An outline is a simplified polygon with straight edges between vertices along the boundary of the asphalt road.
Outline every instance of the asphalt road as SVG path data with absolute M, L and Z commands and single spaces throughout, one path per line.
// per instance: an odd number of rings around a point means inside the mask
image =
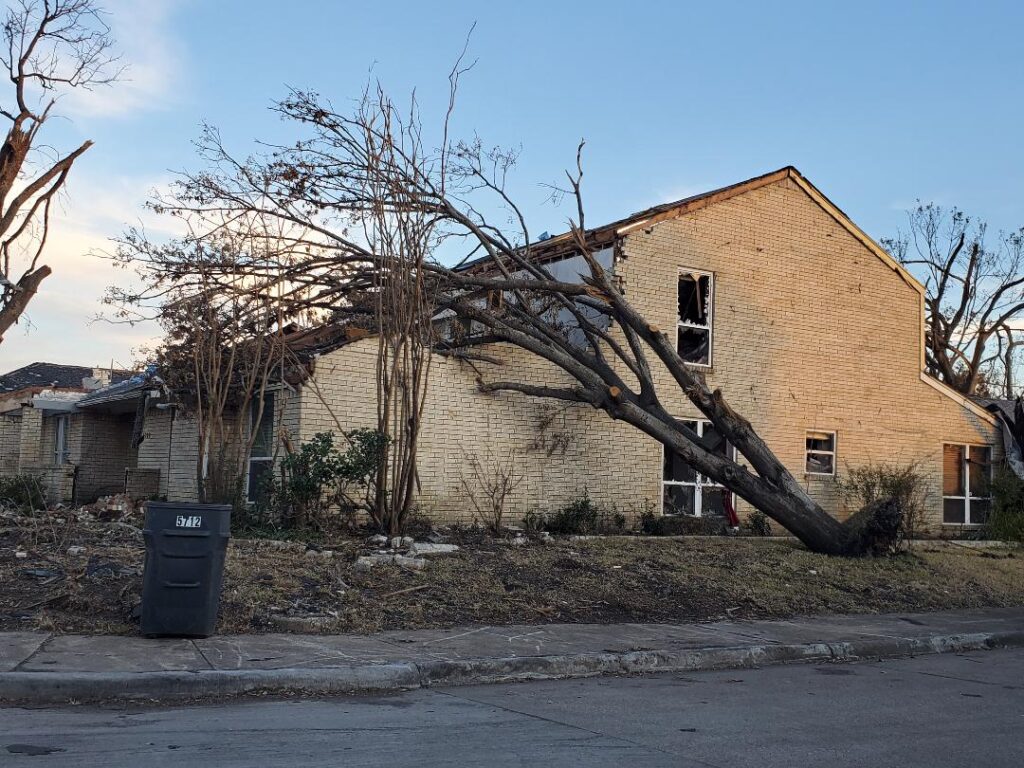
M 241 766 L 494 766 L 779 766 L 871 766 L 973 766 L 1024 766 L 1024 649 L 854 664 L 778 666 L 763 669 L 630 678 L 611 678 L 416 691 L 384 697 L 344 697 L 322 700 L 261 700 L 167 708 L 149 706 L 0 709 L 0 766 Z

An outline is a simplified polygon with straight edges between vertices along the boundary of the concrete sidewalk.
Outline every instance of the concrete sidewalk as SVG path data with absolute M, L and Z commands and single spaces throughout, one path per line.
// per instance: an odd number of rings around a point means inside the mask
M 135 698 L 180 699 L 226 696 L 258 691 L 299 691 L 315 694 L 619 674 L 671 672 L 756 666 L 797 661 L 850 660 L 1024 645 L 1024 608 L 890 615 L 835 616 L 777 621 L 734 621 L 686 625 L 598 625 L 556 624 L 387 632 L 369 636 L 277 635 L 221 636 L 198 640 L 105 636 L 52 635 L 37 633 L 0 633 L 0 700 L 44 703 Z

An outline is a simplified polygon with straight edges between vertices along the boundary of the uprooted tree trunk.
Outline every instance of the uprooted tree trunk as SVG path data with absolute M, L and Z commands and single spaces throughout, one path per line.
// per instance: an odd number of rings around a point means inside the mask
M 484 333 L 452 341 L 451 346 L 464 349 L 503 341 L 527 350 L 555 365 L 572 379 L 564 386 L 537 385 L 526 381 L 480 379 L 479 388 L 485 392 L 513 391 L 532 396 L 587 404 L 650 435 L 679 455 L 696 470 L 727 488 L 784 526 L 812 550 L 832 554 L 858 553 L 860 540 L 820 507 L 801 487 L 744 417 L 732 410 L 719 390 L 710 391 L 702 375 L 680 359 L 672 338 L 646 321 L 618 290 L 611 275 L 593 257 L 584 229 L 574 228 L 577 249 L 588 265 L 589 273 L 578 286 L 557 281 L 546 268 L 533 262 L 528 252 L 510 249 L 477 274 L 466 274 L 434 266 L 433 270 L 448 287 L 437 304 L 487 329 Z M 678 387 L 747 462 L 751 469 L 705 445 L 699 436 L 667 411 L 657 394 L 651 356 L 667 370 Z M 508 297 L 503 302 L 480 303 L 480 291 L 499 291 Z M 614 321 L 622 336 L 616 337 L 609 324 L 594 321 L 599 316 Z
M 306 137 L 265 157 L 242 162 L 230 156 L 215 131 L 207 133 L 204 156 L 215 164 L 214 170 L 183 177 L 173 198 L 158 201 L 162 209 L 220 227 L 225 210 L 284 222 L 290 258 L 275 265 L 263 261 L 246 284 L 265 293 L 288 292 L 291 316 L 306 310 L 326 311 L 341 319 L 358 307 L 352 294 L 366 290 L 377 296 L 399 268 L 405 285 L 433 298 L 436 324 L 446 323 L 458 330 L 432 339 L 435 350 L 477 363 L 482 392 L 511 392 L 590 405 L 660 441 L 693 467 L 780 523 L 814 551 L 832 554 L 862 554 L 862 541 L 810 497 L 749 423 L 676 354 L 675 339 L 647 321 L 619 290 L 613 275 L 595 259 L 596 245 L 584 225 L 580 152 L 570 182 L 577 209 L 566 251 L 584 261 L 579 281 L 558 280 L 537 257 L 550 251 L 551 242 L 533 243 L 524 216 L 505 190 L 505 179 L 516 158 L 513 152 L 484 150 L 479 141 L 451 144 L 448 139 L 460 64 L 450 73 L 451 97 L 438 137 L 439 154 L 424 155 L 418 139 L 411 153 L 404 137 L 422 135 L 416 108 L 403 121 L 382 98 L 387 120 L 360 108 L 352 115 L 341 114 L 317 94 L 294 92 L 277 109 L 307 133 Z M 373 239 L 350 236 L 350 222 L 370 219 L 385 231 L 408 221 L 425 221 L 443 237 L 449 258 L 477 259 L 475 266 L 452 267 L 421 258 L 394 260 Z M 666 410 L 657 385 L 657 366 L 669 373 L 673 391 L 681 391 L 735 448 L 741 461 L 720 454 Z M 497 342 L 514 345 L 550 363 L 564 375 L 562 385 L 518 378 L 498 379 L 487 346 Z M 490 222 L 481 211 L 497 209 L 512 226 Z M 228 289 L 240 281 L 237 263 L 232 263 L 224 282 Z M 428 330 L 421 318 L 417 334 Z

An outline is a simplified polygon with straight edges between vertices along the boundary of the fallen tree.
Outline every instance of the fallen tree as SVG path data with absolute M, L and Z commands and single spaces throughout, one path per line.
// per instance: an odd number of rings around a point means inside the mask
M 559 278 L 543 262 L 551 246 L 532 239 L 525 216 L 506 190 L 505 180 L 516 159 L 514 153 L 484 149 L 480 142 L 449 143 L 449 125 L 461 68 L 451 72 L 451 98 L 437 137 L 440 150 L 424 155 L 422 140 L 408 153 L 403 137 L 423 135 L 416 105 L 404 116 L 379 91 L 350 115 L 341 114 L 317 94 L 296 92 L 276 108 L 307 133 L 305 137 L 264 157 L 235 160 L 212 131 L 207 133 L 204 154 L 212 168 L 182 178 L 172 197 L 157 204 L 195 222 L 210 221 L 221 227 L 226 215 L 267 218 L 287 224 L 288 257 L 269 268 L 264 261 L 243 281 L 247 288 L 292 296 L 302 310 L 327 312 L 351 322 L 374 322 L 366 298 L 395 278 L 422 284 L 436 306 L 434 348 L 476 364 L 482 392 L 509 392 L 588 405 L 655 438 L 696 469 L 780 523 L 814 551 L 831 554 L 864 554 L 864 537 L 841 524 L 811 498 L 744 417 L 731 408 L 721 390 L 711 390 L 700 371 L 689 366 L 677 353 L 674 338 L 647 321 L 618 288 L 613 271 L 600 262 L 592 235 L 586 228 L 582 191 L 582 143 L 565 191 L 576 203 L 565 250 L 583 264 L 578 281 Z M 375 250 L 368 241 L 350 234 L 352 222 L 399 223 L 413 215 L 428 222 L 448 258 L 394 260 Z M 736 449 L 738 459 L 723 455 L 665 409 L 658 384 L 658 367 Z M 563 374 L 561 384 L 543 384 L 505 375 L 491 350 L 495 343 L 511 344 L 547 361 Z M 224 289 L 239 285 L 237 261 L 224 267 Z M 482 212 L 486 207 L 513 223 L 503 227 Z M 415 269 L 414 275 L 395 275 L 395 269 Z

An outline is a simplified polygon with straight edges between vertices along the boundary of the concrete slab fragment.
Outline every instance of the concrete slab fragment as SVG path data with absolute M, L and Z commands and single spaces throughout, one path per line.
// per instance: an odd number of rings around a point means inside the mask
M 37 672 L 131 672 L 176 671 L 210 669 L 209 665 L 189 639 L 150 639 L 133 637 L 73 636 L 54 636 L 37 654 L 20 666 L 20 671 Z
M 50 636 L 49 634 L 28 632 L 7 632 L 0 634 L 0 672 L 12 671 L 37 651 Z
M 195 640 L 195 645 L 216 670 L 244 669 L 326 668 L 348 666 L 354 663 L 367 664 L 380 664 L 412 660 L 421 655 L 409 648 L 400 648 L 373 637 L 361 636 L 325 636 L 270 634 L 249 636 L 224 636 Z

